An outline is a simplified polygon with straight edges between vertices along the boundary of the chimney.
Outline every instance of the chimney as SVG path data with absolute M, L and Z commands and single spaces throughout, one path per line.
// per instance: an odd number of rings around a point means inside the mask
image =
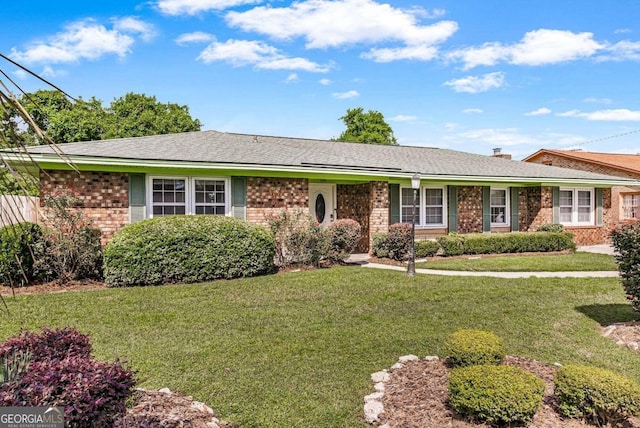
M 512 155 L 508 154 L 503 154 L 501 148 L 494 148 L 493 151 L 493 155 L 491 156 L 495 157 L 510 160 L 512 159 Z

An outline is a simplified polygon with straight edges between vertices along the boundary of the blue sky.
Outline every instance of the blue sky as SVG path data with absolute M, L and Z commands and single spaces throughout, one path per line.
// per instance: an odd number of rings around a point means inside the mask
M 3 25 L 0 29 L 0 51 L 56 84 L 73 96 L 97 97 L 106 104 L 130 91 L 156 96 L 159 101 L 188 105 L 192 116 L 201 120 L 205 129 L 243 133 L 327 139 L 338 136 L 345 126 L 339 119 L 348 108 L 361 107 L 382 112 L 394 130 L 400 144 L 442 147 L 487 155 L 497 146 L 519 159 L 542 148 L 640 153 L 640 4 L 637 0 L 595 1 L 458 0 L 444 1 L 305 0 L 295 1 L 232 0 L 72 1 L 36 1 L 3 3 Z M 28 91 L 46 87 L 8 63 L 0 61 L 0 68 Z

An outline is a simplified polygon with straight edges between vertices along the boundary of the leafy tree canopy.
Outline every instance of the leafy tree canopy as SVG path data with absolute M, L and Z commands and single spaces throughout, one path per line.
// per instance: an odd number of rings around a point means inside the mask
M 345 115 L 340 118 L 346 125 L 346 129 L 336 140 L 343 141 L 371 144 L 398 145 L 397 141 L 389 124 L 387 124 L 382 113 L 372 110 L 365 113 L 362 107 L 352 109 L 348 109 Z
M 40 128 L 54 143 L 60 143 L 131 137 L 194 131 L 200 130 L 202 126 L 200 121 L 191 117 L 187 106 L 183 106 L 173 103 L 160 103 L 155 97 L 142 94 L 129 93 L 112 101 L 108 107 L 104 108 L 102 102 L 92 96 L 88 101 L 81 98 L 76 101 L 72 101 L 56 90 L 40 90 L 35 92 L 25 94 L 21 100 L 22 104 Z M 35 132 L 30 126 L 25 134 L 29 136 L 32 144 L 36 143 Z M 18 117 L 17 114 L 12 117 L 14 123 Z

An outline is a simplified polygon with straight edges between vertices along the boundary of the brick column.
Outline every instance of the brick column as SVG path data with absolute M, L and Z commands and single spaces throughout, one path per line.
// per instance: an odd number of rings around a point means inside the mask
M 369 251 L 372 247 L 373 243 L 373 234 L 382 232 L 387 233 L 389 229 L 389 187 L 387 182 L 370 182 L 370 205 L 371 209 L 369 217 Z

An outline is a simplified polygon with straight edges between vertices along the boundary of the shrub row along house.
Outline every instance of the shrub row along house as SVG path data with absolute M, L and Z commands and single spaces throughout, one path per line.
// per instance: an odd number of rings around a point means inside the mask
M 41 192 L 52 192 L 72 188 L 81 201 L 80 207 L 103 233 L 105 241 L 126 224 L 147 218 L 176 214 L 215 214 L 233 216 L 266 225 L 267 218 L 285 208 L 300 208 L 309 211 L 323 226 L 339 218 L 355 218 L 362 226 L 363 234 L 358 250 L 368 251 L 374 233 L 387 231 L 391 223 L 411 221 L 413 197 L 410 178 L 417 173 L 421 178 L 417 201 L 417 237 L 434 237 L 449 233 L 534 231 L 544 223 L 561 223 L 574 233 L 577 244 L 603 243 L 613 225 L 610 187 L 640 184 L 632 179 L 510 160 L 497 156 L 485 156 L 437 148 L 371 145 L 295 138 L 287 138 L 204 131 L 198 132 L 64 144 L 59 146 L 66 158 L 58 156 L 55 148 L 47 146 L 29 147 L 30 156 L 38 163 Z M 22 156 L 8 153 L 9 159 L 17 162 Z M 79 172 L 72 170 L 67 161 L 72 162 Z

